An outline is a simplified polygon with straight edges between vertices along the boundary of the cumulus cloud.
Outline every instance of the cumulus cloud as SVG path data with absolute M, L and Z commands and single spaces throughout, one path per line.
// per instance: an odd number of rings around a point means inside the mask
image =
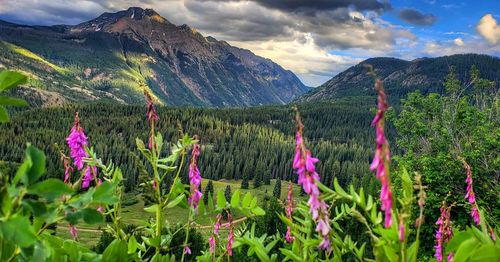
M 495 19 L 491 14 L 485 14 L 487 15 L 483 16 L 476 27 L 476 29 L 481 36 L 485 38 L 488 42 L 492 44 L 496 44 L 500 42 L 500 26 Z
M 437 19 L 436 18 L 433 14 L 424 14 L 417 10 L 412 8 L 404 8 L 399 11 L 398 16 L 404 21 L 411 24 L 423 26 L 427 26 L 431 25 L 435 23 Z
M 500 45 L 490 45 L 481 40 L 473 39 L 466 41 L 460 39 L 457 44 L 457 39 L 453 40 L 439 41 L 429 41 L 425 43 L 424 54 L 422 55 L 441 56 L 445 55 L 462 54 L 470 53 L 491 54 L 500 54 Z

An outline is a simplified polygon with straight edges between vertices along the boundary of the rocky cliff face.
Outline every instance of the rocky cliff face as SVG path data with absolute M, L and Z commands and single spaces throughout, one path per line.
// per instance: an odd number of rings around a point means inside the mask
M 60 93 L 69 100 L 85 100 L 108 99 L 131 103 L 141 101 L 141 93 L 144 88 L 151 89 L 159 101 L 171 105 L 215 106 L 245 106 L 267 104 L 284 104 L 309 90 L 292 72 L 284 69 L 270 60 L 255 55 L 251 51 L 234 47 L 223 41 L 219 41 L 212 37 L 205 37 L 187 25 L 176 26 L 151 9 L 130 8 L 116 13 L 105 13 L 93 20 L 74 26 L 24 26 L 0 22 L 0 39 L 4 48 L 0 50 L 0 64 L 11 69 L 20 69 L 35 75 L 43 89 Z
M 407 93 L 417 90 L 419 90 L 423 93 L 435 92 L 444 93 L 443 81 L 452 66 L 455 68 L 457 77 L 460 81 L 465 82 L 470 81 L 469 71 L 473 64 L 477 66 L 482 77 L 500 83 L 500 59 L 492 56 L 472 54 L 466 54 L 432 58 L 422 58 L 411 61 L 407 61 L 394 58 L 370 58 L 350 68 L 334 77 L 330 80 L 300 97 L 295 101 L 300 102 L 309 102 L 326 101 L 349 97 L 362 97 L 369 96 L 373 99 L 375 92 L 373 89 L 373 77 L 367 74 L 366 64 L 372 65 L 378 77 L 383 80 L 386 91 L 392 102 L 399 102 L 399 99 L 405 97 Z

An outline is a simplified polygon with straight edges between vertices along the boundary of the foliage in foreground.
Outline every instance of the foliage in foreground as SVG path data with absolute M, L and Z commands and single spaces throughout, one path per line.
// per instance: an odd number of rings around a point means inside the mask
M 156 215 L 153 219 L 144 222 L 139 234 L 125 230 L 121 222 L 121 195 L 123 191 L 123 176 L 120 169 L 111 162 L 104 164 L 89 143 L 77 116 L 67 141 L 71 151 L 70 158 L 61 150 L 66 169 L 65 182 L 55 178 L 39 181 L 46 170 L 44 153 L 28 144 L 24 160 L 14 177 L 2 176 L 0 226 L 1 259 L 8 261 L 24 261 L 34 258 L 51 261 L 173 261 L 177 260 L 220 261 L 231 258 L 234 252 L 245 250 L 248 257 L 255 257 L 262 261 L 276 261 L 280 259 L 296 261 L 340 261 L 349 258 L 359 261 L 417 261 L 421 243 L 420 234 L 426 206 L 427 191 L 420 175 L 416 174 L 414 182 L 404 168 L 398 171 L 399 183 L 391 183 L 389 145 L 384 132 L 384 120 L 388 105 L 381 82 L 377 80 L 378 111 L 373 122 L 376 129 L 376 151 L 371 167 L 381 185 L 379 202 L 361 188 L 357 190 L 351 185 L 347 191 L 334 179 L 333 189 L 321 183 L 315 168 L 317 160 L 307 148 L 303 135 L 304 126 L 298 112 L 296 116 L 297 129 L 295 158 L 292 165 L 298 175 L 298 181 L 306 195 L 307 201 L 294 201 L 290 185 L 284 213 L 280 212 L 279 217 L 287 226 L 286 234 L 265 232 L 259 236 L 254 223 L 251 227 L 241 226 L 232 218 L 235 213 L 243 214 L 245 218 L 267 215 L 250 193 L 242 197 L 238 189 L 233 194 L 217 191 L 215 200 L 209 195 L 205 204 L 200 189 L 201 177 L 197 165 L 200 152 L 197 138 L 184 134 L 167 150 L 163 150 L 164 140 L 160 132 L 155 132 L 156 111 L 147 93 L 148 109 L 149 139 L 147 143 L 137 138 L 137 147 L 151 169 L 148 180 L 142 186 L 151 188 L 154 192 L 152 204 L 144 210 Z M 437 222 L 435 256 L 438 261 L 495 261 L 500 259 L 500 243 L 496 240 L 498 233 L 490 225 L 482 208 L 475 200 L 470 165 L 462 158 L 466 179 L 468 204 L 472 210 L 471 219 L 475 224 L 461 230 L 452 226 L 450 211 L 456 203 L 447 204 L 444 200 L 440 208 L 441 214 Z M 78 222 L 102 223 L 105 216 L 110 216 L 112 223 L 106 225 L 106 230 L 114 239 L 100 255 L 78 243 Z M 207 250 L 195 258 L 191 249 L 195 244 L 191 235 L 194 215 L 217 214 Z M 189 210 L 188 220 L 178 228 L 166 229 L 162 211 L 181 205 Z M 64 240 L 51 234 L 50 225 L 64 220 L 68 221 L 74 240 Z M 339 224 L 346 220 L 356 220 L 362 229 L 359 233 L 368 234 L 369 242 L 357 241 L 359 235 L 348 234 Z M 179 176 L 189 155 L 189 185 L 183 185 Z M 69 178 L 75 168 L 80 176 L 75 180 Z M 227 227 L 227 237 L 220 232 L 222 227 Z M 177 244 L 172 248 L 174 238 Z M 228 219 L 223 224 L 223 216 Z

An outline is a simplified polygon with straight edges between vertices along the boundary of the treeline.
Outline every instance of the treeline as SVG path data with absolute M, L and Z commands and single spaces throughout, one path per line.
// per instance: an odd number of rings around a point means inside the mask
M 203 109 L 158 107 L 159 118 L 158 127 L 166 141 L 173 141 L 180 137 L 180 129 L 191 135 L 197 134 L 201 137 L 202 152 L 199 165 L 203 177 L 211 179 L 241 179 L 251 187 L 268 183 L 269 179 L 296 180 L 291 163 L 294 151 L 295 125 L 293 121 L 293 113 L 290 106 L 269 106 L 243 109 Z M 137 189 L 139 178 L 149 167 L 143 165 L 144 161 L 136 149 L 135 140 L 136 136 L 147 141 L 148 129 L 144 106 L 128 106 L 112 104 L 91 104 L 87 105 L 72 105 L 60 108 L 36 109 L 14 113 L 11 123 L 0 126 L 0 158 L 10 163 L 3 162 L 3 170 L 8 172 L 9 167 L 21 161 L 26 143 L 31 143 L 44 151 L 47 156 L 47 176 L 62 178 L 64 171 L 59 152 L 60 148 L 69 155 L 65 140 L 72 124 L 74 115 L 78 110 L 84 131 L 88 135 L 90 146 L 94 147 L 96 153 L 106 162 L 110 160 L 119 165 L 124 173 L 126 190 L 131 191 Z M 376 188 L 373 177 L 368 168 L 373 150 L 373 131 L 370 125 L 370 105 L 350 106 L 346 102 L 300 105 L 306 129 L 304 134 L 314 155 L 322 161 L 316 166 L 324 182 L 329 186 L 336 176 L 343 185 L 351 183 L 369 188 Z

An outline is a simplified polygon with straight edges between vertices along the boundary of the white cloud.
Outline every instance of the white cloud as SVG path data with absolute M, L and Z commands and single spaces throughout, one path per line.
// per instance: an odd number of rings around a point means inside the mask
M 464 46 L 464 40 L 463 42 L 462 38 L 458 38 L 454 39 L 454 44 L 458 46 Z
M 496 44 L 500 42 L 500 26 L 491 14 L 485 14 L 487 15 L 483 16 L 476 27 L 476 29 L 480 35 L 484 37 L 488 42 L 492 44 Z

